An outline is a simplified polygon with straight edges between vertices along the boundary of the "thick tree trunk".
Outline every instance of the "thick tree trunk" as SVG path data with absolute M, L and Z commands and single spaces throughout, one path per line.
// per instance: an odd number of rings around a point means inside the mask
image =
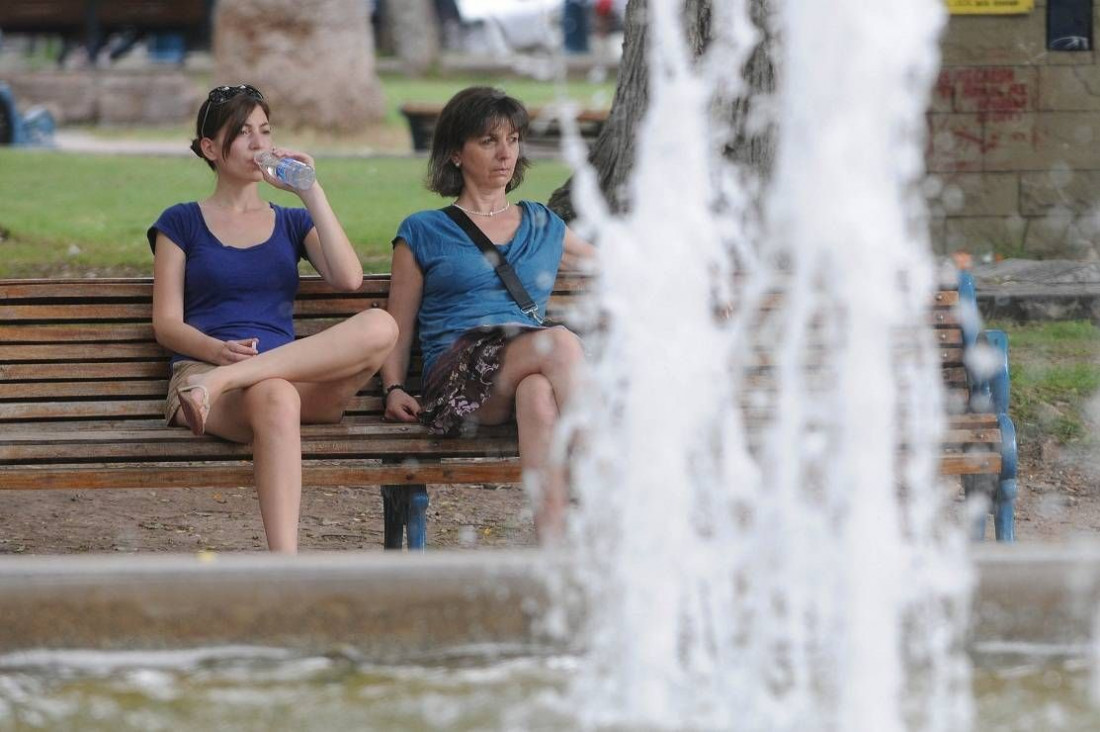
M 636 128 L 648 105 L 648 68 L 646 50 L 647 0 L 630 0 L 626 11 L 624 45 L 615 94 L 608 121 L 592 148 L 589 159 L 596 171 L 601 189 L 613 211 L 629 210 L 629 195 L 626 184 L 633 167 Z M 726 156 L 733 160 L 750 164 L 766 178 L 774 153 L 773 137 L 768 130 L 752 130 L 747 127 L 752 97 L 774 91 L 775 74 L 770 54 L 771 37 L 768 28 L 769 0 L 752 0 L 753 21 L 764 33 L 765 40 L 757 46 L 744 69 L 750 95 L 734 100 L 714 99 L 717 112 L 730 120 L 730 139 L 725 148 Z M 704 54 L 712 38 L 712 0 L 684 0 L 685 39 L 697 59 Z M 576 217 L 571 198 L 572 178 L 552 194 L 548 206 L 568 221 Z
M 438 64 L 440 52 L 440 30 L 433 0 L 392 0 L 386 4 L 386 15 L 396 52 L 406 73 L 413 75 L 422 75 Z
M 214 18 L 214 83 L 221 84 L 251 83 L 260 88 L 271 105 L 274 124 L 288 128 L 305 128 L 344 133 L 356 132 L 383 117 L 385 110 L 380 80 L 375 73 L 373 46 L 365 4 L 359 0 L 218 0 Z
M 648 10 L 646 0 L 629 0 L 625 13 L 623 54 L 620 62 L 616 89 L 608 119 L 592 148 L 589 159 L 597 173 L 600 187 L 613 210 L 621 210 L 626 207 L 625 185 L 633 165 L 635 130 L 648 105 L 648 66 L 645 52 L 647 16 Z M 576 217 L 571 198 L 572 177 L 551 195 L 548 206 L 568 222 Z

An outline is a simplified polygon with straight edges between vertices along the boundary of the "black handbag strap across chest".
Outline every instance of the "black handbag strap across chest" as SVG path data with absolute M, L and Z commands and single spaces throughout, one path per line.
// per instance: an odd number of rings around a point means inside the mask
M 493 267 L 509 293 L 523 312 L 539 324 L 543 325 L 543 319 L 539 313 L 538 308 L 511 266 L 500 253 L 496 246 L 459 207 L 452 205 L 442 209 L 467 235 L 483 254 Z

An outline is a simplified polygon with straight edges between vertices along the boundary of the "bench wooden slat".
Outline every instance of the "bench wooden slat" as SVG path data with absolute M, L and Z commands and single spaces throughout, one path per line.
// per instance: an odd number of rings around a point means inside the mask
M 77 343 L 47 344 L 0 344 L 0 361 L 60 361 L 72 363 L 78 363 L 125 359 L 163 360 L 167 364 L 168 357 L 163 348 L 152 342 L 143 343 L 117 343 L 99 344 Z
M 0 362 L 50 362 L 81 363 L 116 360 L 162 360 L 167 363 L 168 353 L 154 341 L 91 343 L 75 341 L 66 343 L 0 343 Z M 963 354 L 960 335 L 957 343 L 944 345 L 938 349 L 938 357 L 942 366 L 961 365 Z M 826 362 L 821 353 L 830 346 L 826 343 L 811 343 L 804 365 L 811 368 L 822 366 Z M 748 368 L 773 367 L 774 357 L 768 352 L 757 350 L 749 357 Z M 899 344 L 899 353 L 904 354 L 912 346 Z
M 164 414 L 164 401 L 163 397 L 159 399 L 147 400 L 113 400 L 70 402 L 10 402 L 0 403 L 0 422 L 46 419 L 82 419 L 109 415 L 120 418 L 127 417 L 153 417 Z
M 164 397 L 150 400 L 108 400 L 61 402 L 57 401 L 17 402 L 0 402 L 0 422 L 52 419 L 83 419 L 108 416 L 137 418 L 142 417 L 155 417 L 164 413 Z M 352 399 L 347 409 L 347 413 L 381 413 L 384 404 L 379 396 L 359 396 Z
M 229 489 L 252 485 L 252 463 L 144 464 L 125 466 L 117 464 L 85 464 L 30 467 L 5 467 L 4 472 L 4 488 L 14 490 L 170 488 L 216 488 Z M 356 487 L 389 484 L 514 483 L 520 481 L 519 461 L 440 464 L 423 462 L 411 468 L 398 465 L 371 464 L 357 461 L 324 464 L 314 461 L 303 461 L 303 485 L 347 486 Z M 940 462 L 940 472 L 946 475 L 962 475 L 1000 472 L 1000 455 L 991 454 L 987 456 L 946 456 Z
M 44 429 L 37 425 L 24 425 L 17 430 L 9 428 L 0 429 L 0 444 L 42 443 L 47 444 L 104 444 L 142 440 L 152 443 L 167 442 L 185 443 L 207 441 L 205 437 L 194 437 L 189 431 L 175 427 L 168 427 L 159 422 L 135 427 L 132 423 L 85 428 L 68 422 L 65 428 Z M 424 426 L 416 423 L 400 423 L 377 420 L 358 422 L 344 420 L 336 424 L 311 424 L 302 426 L 303 439 L 326 439 L 330 438 L 349 439 L 383 436 L 389 439 L 426 438 L 430 436 Z M 481 428 L 478 433 L 490 437 L 515 437 L 515 426 Z
M 152 301 L 152 278 L 105 278 L 100 279 L 46 279 L 8 280 L 0 281 L 0 298 L 6 302 L 25 300 L 39 301 L 66 300 L 82 303 L 115 300 Z M 300 281 L 298 299 L 303 300 L 316 298 L 329 299 L 346 297 L 346 294 L 334 292 L 319 276 L 303 276 Z M 584 293 L 591 288 L 591 277 L 583 274 L 562 272 L 553 286 L 553 293 Z M 369 274 L 364 276 L 363 285 L 354 293 L 359 296 L 387 297 L 391 281 L 388 275 Z
M 147 488 L 199 488 L 230 489 L 253 484 L 251 462 L 235 463 L 170 463 L 122 465 L 118 463 L 5 467 L 3 471 L 4 488 L 12 490 L 67 489 L 87 490 Z M 456 463 L 430 463 L 425 461 L 413 466 L 373 464 L 355 460 L 351 461 L 303 461 L 303 486 L 344 486 L 355 487 L 396 484 L 439 484 L 514 483 L 520 480 L 520 468 L 517 460 Z
M 28 363 L 8 364 L 0 363 L 0 382 L 41 381 L 53 380 L 57 382 L 69 380 L 118 379 L 143 379 L 165 377 L 168 372 L 167 361 L 81 363 L 78 370 L 68 363 Z
M 125 320 L 137 322 L 151 320 L 151 303 L 138 303 L 118 302 L 74 305 L 67 303 L 52 303 L 48 304 L 30 303 L 16 304 L 10 303 L 0 306 L 0 322 L 34 321 L 41 322 L 58 322 L 100 320 L 116 321 Z
M 1002 458 L 999 453 L 967 453 L 956 455 L 942 455 L 939 464 L 939 472 L 944 475 L 960 476 L 964 475 L 997 474 L 1001 473 Z
M 0 342 L 10 344 L 16 343 L 27 344 L 70 342 L 150 342 L 154 340 L 152 325 L 148 321 L 139 323 L 107 323 L 101 322 L 39 323 L 14 325 L 8 324 L 0 325 Z
M 33 279 L 0 281 L 0 294 L 6 301 L 17 300 L 48 300 L 69 299 L 82 302 L 123 299 L 152 300 L 152 278 L 104 278 L 100 279 Z M 339 296 L 320 277 L 314 276 L 301 277 L 298 294 L 299 298 Z M 363 284 L 357 292 L 362 295 L 387 295 L 391 280 L 388 275 L 365 275 Z M 568 279 L 577 279 L 564 274 L 561 280 L 565 286 L 569 285 Z
M 250 445 L 212 439 L 199 439 L 153 442 L 142 439 L 127 442 L 27 443 L 0 444 L 0 464 L 11 463 L 104 462 L 119 461 L 126 462 L 178 460 L 212 461 L 250 458 L 252 450 Z M 334 436 L 302 436 L 302 458 L 376 458 L 415 455 L 417 460 L 447 457 L 511 457 L 517 455 L 517 443 L 514 439 L 492 438 L 476 438 L 450 439 L 410 436 L 403 439 L 389 439 L 376 435 L 368 439 L 353 439 Z
M 10 304 L 0 305 L 0 322 L 4 323 L 5 341 L 18 333 L 17 328 L 26 327 L 30 324 L 59 327 L 64 324 L 76 326 L 76 324 L 145 325 L 151 329 L 152 308 L 150 302 L 84 303 Z M 305 322 L 310 318 L 344 319 L 363 311 L 387 307 L 388 300 L 384 296 L 368 300 L 352 297 L 333 299 L 298 300 L 293 311 L 297 323 Z M 557 319 L 568 317 L 576 302 L 570 296 L 551 296 L 548 306 L 548 314 Z
M 0 381 L 0 400 L 29 400 L 118 397 L 136 397 L 163 398 L 167 391 L 167 379 L 157 380 L 123 380 L 4 383 Z
M 947 429 L 943 434 L 941 440 L 945 446 L 955 445 L 976 444 L 985 443 L 999 446 L 1001 442 L 1001 433 L 999 429 L 976 427 L 971 428 L 965 428 Z
M 118 420 L 98 422 L 31 423 L 0 425 L 0 444 L 42 443 L 51 445 L 113 443 L 141 440 L 152 443 L 205 441 L 180 428 L 164 426 L 161 420 L 152 420 L 142 423 Z M 354 417 L 347 417 L 338 424 L 302 425 L 302 439 L 338 438 L 347 439 L 380 436 L 391 438 L 428 436 L 426 428 L 416 423 L 396 423 L 377 420 L 358 421 Z M 971 443 L 1000 443 L 1000 431 L 995 416 L 964 414 L 949 417 L 944 436 L 944 444 Z M 515 438 L 515 425 L 480 427 L 478 435 L 494 438 Z M 758 420 L 748 425 L 756 431 L 770 420 Z

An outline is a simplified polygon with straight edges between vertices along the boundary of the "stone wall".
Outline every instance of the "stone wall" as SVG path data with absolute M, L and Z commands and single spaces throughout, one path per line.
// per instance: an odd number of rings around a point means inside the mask
M 981 258 L 996 255 L 1034 259 L 1100 259 L 1100 68 L 1096 52 L 1051 52 L 1046 50 L 1046 0 L 1037 0 L 1033 13 L 1019 16 L 952 16 L 942 41 L 943 63 L 931 104 L 928 157 L 932 239 L 938 252 L 965 250 Z M 1100 1 L 1094 7 L 1094 42 L 1100 41 Z
M 59 124 L 94 124 L 117 125 L 144 124 L 171 124 L 192 120 L 203 98 L 193 81 L 179 70 L 124 71 L 92 70 L 8 73 L 1 78 L 12 86 L 15 98 L 21 107 L 39 104 L 46 106 Z

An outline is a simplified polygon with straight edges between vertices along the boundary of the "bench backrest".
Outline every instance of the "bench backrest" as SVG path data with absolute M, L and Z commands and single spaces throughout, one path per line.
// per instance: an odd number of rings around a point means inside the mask
M 148 279 L 109 279 L 100 280 L 0 280 L 0 424 L 32 422 L 39 426 L 77 419 L 136 425 L 141 422 L 155 423 L 161 417 L 167 384 L 167 352 L 154 341 L 151 323 L 152 282 Z M 348 294 L 334 292 L 318 278 L 304 278 L 295 305 L 295 326 L 299 337 L 310 335 L 365 309 L 385 307 L 389 289 L 389 275 L 368 275 L 359 291 Z M 952 391 L 965 394 L 966 374 L 962 364 L 962 338 L 954 310 L 959 293 L 947 290 L 938 293 L 929 316 L 938 341 L 945 382 Z M 587 285 L 584 277 L 564 275 L 556 282 L 550 305 L 550 317 L 559 318 L 577 305 Z M 377 418 L 383 406 L 377 378 L 353 400 L 348 415 Z M 418 383 L 415 356 L 410 382 L 414 389 Z
M 142 29 L 178 29 L 201 25 L 206 22 L 207 10 L 204 0 L 99 0 L 94 4 L 86 0 L 4 0 L 0 5 L 0 29 L 9 32 L 73 32 L 83 30 L 91 19 L 90 11 L 94 10 L 94 21 L 106 28 L 135 27 Z
M 74 419 L 135 422 L 160 419 L 167 386 L 168 353 L 154 340 L 151 322 L 152 281 L 148 279 L 0 281 L 0 423 L 65 421 Z M 336 293 L 318 278 L 303 278 L 295 307 L 295 326 L 298 337 L 308 336 L 365 309 L 385 307 L 389 289 L 389 275 L 368 275 L 356 293 Z M 551 312 L 559 315 L 584 288 L 581 278 L 564 276 L 558 281 L 551 299 Z M 348 412 L 352 415 L 378 415 L 383 407 L 376 378 L 357 396 Z

